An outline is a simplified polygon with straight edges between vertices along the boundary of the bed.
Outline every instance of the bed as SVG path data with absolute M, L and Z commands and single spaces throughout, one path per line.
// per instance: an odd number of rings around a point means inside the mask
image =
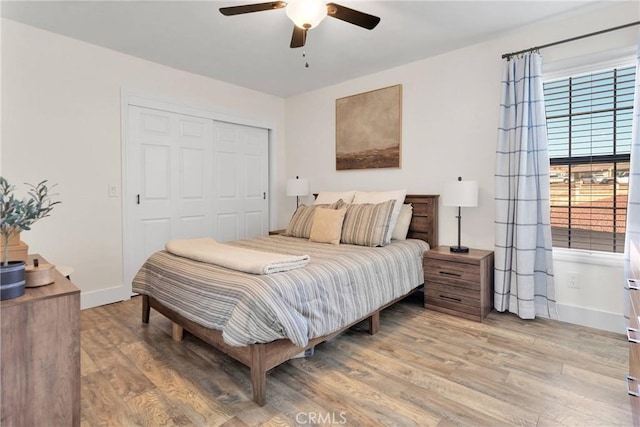
M 438 195 L 406 195 L 405 202 L 414 206 L 406 241 L 393 243 L 382 248 L 368 248 L 345 245 L 336 246 L 310 242 L 295 237 L 273 236 L 231 243 L 280 252 L 310 252 L 311 262 L 303 268 L 284 273 L 256 276 L 182 258 L 162 251 L 149 258 L 134 280 L 134 291 L 142 293 L 142 323 L 148 323 L 151 307 L 171 320 L 173 340 L 181 341 L 185 330 L 248 367 L 250 371 L 254 402 L 263 407 L 266 402 L 266 372 L 366 319 L 370 335 L 378 332 L 380 311 L 410 294 L 422 285 L 421 255 L 427 248 L 437 246 L 437 217 Z M 349 283 L 338 300 L 328 290 L 332 283 Z M 375 290 L 360 287 L 363 280 L 379 283 Z M 242 303 L 226 304 L 225 300 L 237 297 Z M 377 270 L 369 264 L 384 265 Z M 257 292 L 248 297 L 242 292 Z M 207 285 L 215 282 L 215 291 Z

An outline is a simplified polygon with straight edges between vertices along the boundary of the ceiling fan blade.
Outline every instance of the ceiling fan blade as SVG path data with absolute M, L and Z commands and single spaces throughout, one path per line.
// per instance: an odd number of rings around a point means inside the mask
M 380 20 L 380 18 L 366 13 L 333 3 L 328 3 L 327 5 L 328 15 L 333 17 L 370 30 L 376 27 Z
M 302 47 L 305 45 L 307 33 L 308 31 L 307 29 L 303 29 L 299 27 L 294 25 L 294 28 L 290 45 L 291 48 L 295 48 Z
M 280 9 L 285 7 L 287 3 L 283 1 L 275 1 L 277 2 L 272 2 L 253 4 L 236 6 L 224 7 L 218 9 L 223 15 L 228 16 L 249 13 L 257 12 L 276 9 Z

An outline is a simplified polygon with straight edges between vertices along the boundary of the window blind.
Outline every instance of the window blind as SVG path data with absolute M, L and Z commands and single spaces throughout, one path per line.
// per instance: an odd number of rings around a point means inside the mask
M 635 76 L 635 67 L 629 67 L 570 77 L 544 83 L 544 89 L 550 161 L 551 222 L 554 247 L 560 247 L 615 252 L 623 252 L 626 215 Z

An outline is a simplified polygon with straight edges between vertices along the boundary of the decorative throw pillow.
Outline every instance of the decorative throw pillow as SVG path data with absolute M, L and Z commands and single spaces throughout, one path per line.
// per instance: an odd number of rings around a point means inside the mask
M 319 208 L 339 209 L 344 203 L 340 200 L 333 204 L 315 205 L 300 205 L 293 215 L 285 232 L 283 235 L 308 239 L 310 236 L 311 228 L 315 209 Z
M 341 200 L 348 204 L 352 202 L 356 191 L 347 191 L 345 192 L 319 192 L 319 193 L 314 202 L 314 204 L 329 204 L 337 202 L 339 200 Z
M 409 230 L 410 223 L 412 218 L 412 214 L 413 208 L 411 204 L 403 204 L 399 215 L 398 220 L 392 233 L 392 240 L 406 240 L 407 235 Z
M 390 242 L 392 233 L 399 216 L 400 210 L 405 199 L 407 191 L 405 188 L 401 190 L 374 192 L 370 192 L 356 191 L 354 198 L 352 203 L 356 204 L 367 203 L 380 203 L 389 200 L 396 200 L 394 210 L 390 222 L 389 228 L 385 237 L 385 245 Z
M 341 243 L 367 246 L 385 246 L 387 243 L 386 238 L 395 201 L 396 200 L 389 200 L 379 204 L 355 204 L 347 205 L 347 210 L 343 225 Z
M 325 243 L 329 243 L 335 245 L 339 245 L 342 232 L 343 221 L 347 210 L 346 208 L 338 209 L 316 208 L 314 215 L 309 240 L 314 242 Z

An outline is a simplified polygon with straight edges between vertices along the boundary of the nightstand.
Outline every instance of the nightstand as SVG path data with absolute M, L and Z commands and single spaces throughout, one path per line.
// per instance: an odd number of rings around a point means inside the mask
M 281 235 L 285 233 L 286 231 L 286 229 L 278 229 L 280 230 L 275 230 L 269 231 L 269 235 Z
M 477 321 L 481 321 L 491 310 L 493 306 L 493 279 L 494 255 L 493 251 L 470 249 L 468 253 L 451 253 L 448 246 L 440 246 L 424 253 L 423 265 L 425 282 L 424 289 L 424 304 L 425 308 Z

